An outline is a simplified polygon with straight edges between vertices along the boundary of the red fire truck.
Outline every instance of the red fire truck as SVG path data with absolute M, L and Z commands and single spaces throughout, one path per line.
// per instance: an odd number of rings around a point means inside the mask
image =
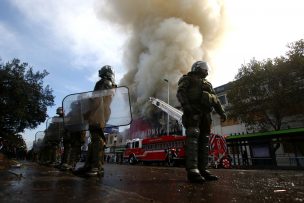
M 135 139 L 127 141 L 127 146 L 124 152 L 123 157 L 129 164 L 144 163 L 164 163 L 169 166 L 175 166 L 176 164 L 183 163 L 185 158 L 185 146 L 186 136 L 181 136 L 167 135 L 165 136 L 157 137 L 142 139 Z M 225 168 L 231 168 L 231 160 L 228 155 L 227 150 L 225 139 L 221 135 L 211 134 L 209 138 L 209 163 L 211 167 L 218 168 L 220 167 Z
M 127 142 L 127 146 L 123 156 L 124 160 L 127 160 L 129 164 L 134 164 L 139 162 L 146 163 L 154 163 L 156 162 L 161 163 L 165 163 L 169 166 L 173 166 L 180 162 L 184 161 L 185 153 L 184 149 L 185 143 L 185 136 L 165 135 L 167 136 L 163 136 L 143 139 L 134 139 Z
M 167 135 L 165 136 L 155 137 L 151 138 L 139 139 L 134 139 L 127 142 L 127 147 L 125 151 L 123 156 L 130 164 L 134 164 L 138 162 L 161 162 L 166 163 L 170 166 L 174 165 L 178 162 L 185 160 L 185 144 L 186 136 L 181 136 Z M 209 138 L 209 163 L 211 167 L 219 168 L 217 167 L 230 168 L 231 166 L 231 160 L 228 154 L 225 138 L 222 136 L 214 134 L 211 134 Z M 150 97 L 150 102 L 154 105 L 162 110 L 178 121 L 182 126 L 182 116 L 183 112 L 177 109 L 157 98 Z
M 209 165 L 210 167 L 219 168 L 219 167 L 229 169 L 227 168 L 231 168 L 231 159 L 229 155 L 228 156 L 228 151 L 225 138 L 222 136 L 214 134 L 211 134 L 209 138 L 209 150 L 208 154 L 209 160 Z

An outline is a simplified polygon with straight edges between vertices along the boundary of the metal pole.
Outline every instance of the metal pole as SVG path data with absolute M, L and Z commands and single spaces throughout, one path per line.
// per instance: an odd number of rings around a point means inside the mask
M 116 145 L 117 139 L 117 135 L 115 135 L 114 138 L 114 163 L 118 162 L 117 161 L 116 152 Z
M 169 104 L 170 99 L 169 98 L 169 83 L 168 79 L 164 79 L 165 83 L 166 81 L 168 86 L 166 87 L 168 87 L 167 90 L 167 99 L 168 99 L 167 103 Z M 167 113 L 167 136 L 169 136 L 169 113 Z

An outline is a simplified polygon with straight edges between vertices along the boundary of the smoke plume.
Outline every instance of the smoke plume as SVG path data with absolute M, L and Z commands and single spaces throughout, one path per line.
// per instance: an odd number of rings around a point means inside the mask
M 170 104 L 174 106 L 178 105 L 176 97 L 177 83 L 180 77 L 188 72 L 195 61 L 200 60 L 205 60 L 212 64 L 211 55 L 212 51 L 217 47 L 223 35 L 225 28 L 225 9 L 224 0 L 108 0 L 96 2 L 97 13 L 99 18 L 110 22 L 119 26 L 121 31 L 129 36 L 128 40 L 124 48 L 124 67 L 128 70 L 121 81 L 121 85 L 125 85 L 130 88 L 134 116 L 147 116 L 152 106 L 147 99 L 152 96 L 167 101 L 167 93 L 168 83 L 163 80 L 165 79 L 169 80 Z

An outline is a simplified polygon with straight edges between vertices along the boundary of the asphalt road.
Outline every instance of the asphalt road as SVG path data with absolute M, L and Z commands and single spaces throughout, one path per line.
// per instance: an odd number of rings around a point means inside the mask
M 42 203 L 51 202 L 91 202 L 114 203 L 118 202 L 147 203 L 162 202 L 166 203 L 211 202 L 240 202 L 244 203 L 253 202 L 304 202 L 304 171 L 278 170 L 246 170 L 224 169 L 215 169 L 211 170 L 214 174 L 218 175 L 220 179 L 214 182 L 209 182 L 202 184 L 195 184 L 187 182 L 185 169 L 181 168 L 152 166 L 108 164 L 105 165 L 105 176 L 102 178 L 85 178 L 76 176 L 68 172 L 62 172 L 50 167 L 42 166 L 32 162 L 23 162 L 22 168 L 11 168 L 8 170 L 0 170 L 0 202 L 38 202 Z

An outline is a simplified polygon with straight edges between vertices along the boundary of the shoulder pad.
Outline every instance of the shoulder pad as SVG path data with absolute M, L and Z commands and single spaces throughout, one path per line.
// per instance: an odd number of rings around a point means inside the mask
M 182 83 L 189 83 L 187 82 L 191 79 L 190 78 L 188 75 L 184 75 L 179 79 L 178 84 L 179 85 Z
M 213 85 L 208 81 L 209 80 L 204 79 L 203 78 L 203 82 L 211 86 Z
M 209 87 L 213 88 L 211 83 L 205 79 L 202 80 L 204 84 L 209 86 Z
M 215 92 L 211 83 L 205 79 L 203 79 L 203 83 L 208 86 L 209 90 L 209 93 L 214 94 L 215 94 Z
M 103 84 L 104 88 L 109 89 L 113 87 L 113 83 L 109 80 L 105 80 Z
M 113 88 L 113 84 L 112 81 L 108 80 L 103 80 L 105 79 L 101 80 L 97 82 L 95 87 L 94 90 L 94 91 L 99 90 L 109 89 Z

